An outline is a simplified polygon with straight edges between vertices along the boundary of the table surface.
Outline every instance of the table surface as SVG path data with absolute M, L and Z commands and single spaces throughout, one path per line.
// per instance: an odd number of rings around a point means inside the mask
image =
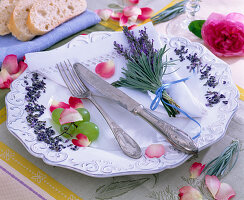
M 230 123 L 226 133 L 225 137 L 215 144 L 199 153 L 198 157 L 192 158 L 180 166 L 174 169 L 166 170 L 160 173 L 151 175 L 138 175 L 99 179 L 100 178 L 92 178 L 64 168 L 50 166 L 44 163 L 41 159 L 31 156 L 20 142 L 9 133 L 4 122 L 0 126 L 0 193 L 1 199 L 9 200 L 18 199 L 83 199 L 87 200 L 98 199 L 128 199 L 133 200 L 144 199 L 148 200 L 152 199 L 161 200 L 174 200 L 178 199 L 178 190 L 183 186 L 190 185 L 201 191 L 205 199 L 209 200 L 213 199 L 210 195 L 203 183 L 203 175 L 196 179 L 189 179 L 189 169 L 193 162 L 207 163 L 218 155 L 234 140 L 238 139 L 242 145 L 244 141 L 244 102 L 240 100 L 240 107 Z M 232 12 L 243 12 L 244 8 L 244 4 L 243 0 L 216 0 L 214 1 L 206 0 L 201 1 L 201 9 L 198 15 L 206 19 L 209 14 L 213 12 L 227 13 Z M 221 181 L 230 184 L 236 192 L 236 199 L 240 200 L 244 199 L 244 193 L 243 189 L 244 181 L 244 150 L 242 146 L 237 164 L 228 175 L 224 177 Z M 233 79 L 237 85 L 244 87 L 244 70 L 243 66 L 244 58 L 239 58 L 223 59 L 229 63 L 233 73 Z M 145 0 L 139 3 L 140 7 L 150 6 L 156 12 L 172 2 L 169 0 L 161 1 L 159 0 Z M 88 5 L 89 9 L 93 10 L 101 8 L 105 8 L 112 3 L 117 4 L 123 2 L 118 0 L 102 1 L 89 0 Z M 156 30 L 161 34 L 165 34 L 166 22 L 155 26 Z M 196 38 L 195 41 L 203 43 L 202 41 Z

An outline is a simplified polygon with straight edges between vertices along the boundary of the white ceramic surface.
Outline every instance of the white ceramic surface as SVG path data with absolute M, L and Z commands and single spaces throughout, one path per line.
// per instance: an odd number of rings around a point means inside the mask
M 142 120 L 123 109 L 109 100 L 98 97 L 98 101 L 103 105 L 106 110 L 140 145 L 144 152 L 147 146 L 153 143 L 161 143 L 165 145 L 166 149 L 166 154 L 160 158 L 149 159 L 144 154 L 140 159 L 136 160 L 126 157 L 120 150 L 110 130 L 105 121 L 96 109 L 88 102 L 84 101 L 84 105 L 90 112 L 92 116 L 91 121 L 97 124 L 100 128 L 100 135 L 97 141 L 93 142 L 91 146 L 74 151 L 67 148 L 59 152 L 51 151 L 45 143 L 37 141 L 33 130 L 28 126 L 25 118 L 26 114 L 24 107 L 26 103 L 25 98 L 26 90 L 25 92 L 24 75 L 29 80 L 32 73 L 27 69 L 19 78 L 12 83 L 10 93 L 6 96 L 7 118 L 7 126 L 9 130 L 26 148 L 31 154 L 37 157 L 42 158 L 45 163 L 55 166 L 59 166 L 77 171 L 86 175 L 96 177 L 106 177 L 137 174 L 150 174 L 160 172 L 166 169 L 178 166 L 186 161 L 190 156 L 174 150 L 164 137 Z M 224 135 L 231 119 L 238 107 L 238 101 L 239 93 L 231 78 L 231 73 L 228 65 L 216 57 L 202 45 L 197 43 L 191 43 L 188 39 L 177 37 L 170 38 L 161 35 L 161 41 L 170 47 L 169 56 L 175 58 L 173 49 L 182 45 L 189 49 L 189 52 L 196 52 L 200 56 L 203 63 L 211 64 L 212 68 L 211 73 L 215 75 L 219 80 L 219 84 L 214 90 L 224 94 L 229 103 L 226 105 L 221 102 L 213 107 L 208 107 L 207 112 L 203 117 L 198 119 L 202 127 L 202 132 L 200 137 L 196 139 L 196 143 L 200 150 L 204 149 L 221 139 Z M 41 95 L 39 103 L 47 107 L 50 99 L 53 98 L 59 101 L 67 102 L 70 95 L 69 91 L 65 87 L 56 84 L 50 80 L 46 80 L 47 84 L 47 89 L 45 94 Z M 86 36 L 78 36 L 70 42 L 62 47 L 68 49 L 78 45 L 91 43 L 99 39 L 107 38 L 113 33 L 105 32 L 96 32 Z M 159 115 L 164 119 L 192 135 L 196 134 L 198 128 L 195 123 L 186 118 L 169 118 L 165 115 Z M 201 81 L 196 77 L 191 79 L 186 83 L 196 98 L 201 102 L 206 103 L 204 95 L 208 88 L 202 85 L 207 81 Z M 183 62 L 178 72 L 184 77 L 189 75 L 185 68 L 187 64 Z M 50 114 L 47 108 L 41 119 L 46 120 L 50 123 Z M 222 81 L 226 81 L 225 85 Z

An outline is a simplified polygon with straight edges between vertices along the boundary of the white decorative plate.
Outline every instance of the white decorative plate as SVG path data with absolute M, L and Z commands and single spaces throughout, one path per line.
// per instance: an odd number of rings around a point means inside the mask
M 31 72 L 27 69 L 19 78 L 12 83 L 10 93 L 6 96 L 7 118 L 7 126 L 9 130 L 26 148 L 31 154 L 42 159 L 47 164 L 71 169 L 86 175 L 96 177 L 106 177 L 137 174 L 148 174 L 157 173 L 167 169 L 177 167 L 186 161 L 190 156 L 174 150 L 164 137 L 149 125 L 142 120 L 126 111 L 122 108 L 107 99 L 98 98 L 98 100 L 110 115 L 136 140 L 143 150 L 143 156 L 137 160 L 132 159 L 124 155 L 119 148 L 108 126 L 97 110 L 88 102 L 84 101 L 84 105 L 91 113 L 91 121 L 97 124 L 100 129 L 100 135 L 97 141 L 93 142 L 91 146 L 74 151 L 68 148 L 64 149 L 60 152 L 51 151 L 46 143 L 37 141 L 36 136 L 32 128 L 27 125 L 25 107 L 26 103 L 25 96 L 26 93 L 24 80 L 30 80 Z M 184 45 L 190 52 L 197 53 L 203 63 L 207 63 L 211 65 L 212 69 L 211 73 L 217 77 L 219 82 L 215 90 L 225 95 L 228 105 L 221 102 L 212 107 L 208 107 L 208 112 L 200 120 L 202 128 L 202 132 L 200 137 L 196 139 L 196 143 L 200 150 L 204 149 L 221 139 L 224 135 L 231 119 L 238 107 L 238 101 L 239 93 L 231 78 L 231 73 L 228 65 L 216 57 L 202 45 L 197 43 L 192 43 L 186 39 L 178 37 L 174 37 L 170 38 L 161 36 L 161 41 L 169 46 L 171 50 L 171 57 L 174 48 Z M 51 81 L 46 80 L 47 85 L 46 93 L 42 94 L 38 102 L 47 108 L 42 118 L 50 124 L 50 115 L 48 107 L 48 103 L 51 98 L 61 101 L 67 102 L 70 95 L 69 91 L 62 86 L 58 85 Z M 67 49 L 84 44 L 88 44 L 108 37 L 114 33 L 108 32 L 96 32 L 86 36 L 78 36 L 70 42 L 63 46 L 53 51 L 54 52 L 60 49 Z M 159 158 L 148 159 L 144 154 L 146 147 L 153 143 L 161 143 L 165 145 L 166 149 L 166 154 Z M 196 126 L 189 119 L 183 118 L 171 118 L 165 117 L 165 120 L 180 128 L 188 127 L 188 130 Z M 192 92 L 196 94 L 197 98 L 206 104 L 204 94 L 209 87 L 203 86 L 205 81 L 199 81 L 197 85 L 202 87 L 200 92 L 195 86 L 191 88 Z M 196 84 L 188 83 L 192 85 Z

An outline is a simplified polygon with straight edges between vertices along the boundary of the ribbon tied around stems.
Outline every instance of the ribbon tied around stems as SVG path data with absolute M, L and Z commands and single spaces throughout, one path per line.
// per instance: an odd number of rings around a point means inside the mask
M 150 106 L 150 109 L 154 111 L 158 106 L 161 100 L 164 104 L 165 104 L 172 107 L 173 108 L 184 114 L 186 116 L 191 120 L 195 122 L 200 128 L 200 130 L 198 134 L 191 138 L 194 139 L 195 139 L 199 137 L 201 133 L 201 126 L 199 122 L 193 118 L 188 114 L 184 111 L 176 106 L 168 103 L 161 97 L 163 97 L 163 93 L 165 89 L 169 88 L 171 85 L 176 84 L 180 82 L 183 82 L 189 79 L 189 77 L 187 77 L 185 78 L 170 82 L 171 83 L 162 84 L 162 86 L 157 89 L 155 93 L 156 95 L 156 96 L 153 100 Z

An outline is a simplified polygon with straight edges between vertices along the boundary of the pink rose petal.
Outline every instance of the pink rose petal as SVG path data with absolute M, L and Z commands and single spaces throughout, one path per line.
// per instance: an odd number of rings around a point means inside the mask
M 82 121 L 83 119 L 80 113 L 76 110 L 72 108 L 67 108 L 69 109 L 64 109 L 60 115 L 60 117 L 59 121 L 61 125 L 68 123 L 79 121 Z
M 27 64 L 22 61 L 19 62 L 19 65 L 17 61 L 17 56 L 15 55 L 9 55 L 7 56 L 6 56 L 3 62 L 0 73 L 0 88 L 9 88 L 12 81 L 19 77 L 20 74 L 24 72 L 27 67 Z
M 152 14 L 153 14 L 153 10 L 152 9 L 148 7 L 143 7 L 145 8 L 141 8 L 141 13 L 142 11 L 141 15 L 138 16 L 138 19 L 141 20 L 145 20 L 151 18 Z
M 136 28 L 138 26 L 135 24 L 130 26 L 129 25 L 128 30 L 132 30 Z
M 14 80 L 18 78 L 26 69 L 28 66 L 25 62 L 21 61 L 18 63 L 19 69 L 20 70 L 16 73 L 11 75 L 11 76 L 13 79 Z
M 138 15 L 135 15 L 128 17 L 128 21 L 132 22 L 130 23 L 135 23 L 137 21 Z
M 119 12 L 115 13 L 117 12 L 113 12 L 110 17 L 112 19 L 116 21 L 120 21 L 120 19 L 123 14 Z
M 219 21 L 223 20 L 225 17 L 223 14 L 215 13 L 211 13 L 208 18 L 208 19 L 212 21 L 217 21 L 215 20 Z
M 228 200 L 235 196 L 236 194 L 235 192 L 229 184 L 225 183 L 221 183 L 218 191 L 215 197 L 216 200 Z
M 52 111 L 58 108 L 61 108 L 66 109 L 70 108 L 70 105 L 63 102 L 59 102 L 55 100 L 52 100 L 51 105 L 49 109 L 50 109 L 50 112 L 54 112 Z
M 113 12 L 111 9 L 100 9 L 95 11 L 98 15 L 103 21 L 107 21 L 110 17 Z
M 126 17 L 130 17 L 136 15 L 137 16 L 142 14 L 142 13 L 141 9 L 136 6 L 129 6 L 123 9 L 123 15 L 128 16 Z
M 200 192 L 194 188 L 190 186 L 185 186 L 183 187 L 179 190 L 179 194 L 178 195 L 180 198 L 180 200 L 202 200 L 202 196 Z
M 128 21 L 128 17 L 124 15 L 122 15 L 120 19 L 119 24 L 120 26 L 124 26 L 127 25 Z
M 226 20 L 229 20 L 235 22 L 239 22 L 244 24 L 244 15 L 240 13 L 231 13 L 226 16 Z
M 82 102 L 81 99 L 74 97 L 71 96 L 69 99 L 69 104 L 72 108 L 76 109 L 79 108 L 83 108 L 84 107 Z
M 205 183 L 208 189 L 214 198 L 215 198 L 216 195 L 220 187 L 220 182 L 217 177 L 213 175 L 214 176 L 206 175 L 205 178 Z
M 139 0 L 128 0 L 133 4 L 138 4 L 139 2 Z
M 6 69 L 2 69 L 0 72 L 0 88 L 3 89 L 10 88 L 10 84 L 12 83 L 13 79 L 10 75 Z
M 91 143 L 88 139 L 88 137 L 80 133 L 81 134 L 76 135 L 76 138 L 78 139 L 72 139 L 72 143 L 77 146 L 81 147 L 85 147 L 89 146 L 90 142 Z
M 13 54 L 6 56 L 4 60 L 3 61 L 1 70 L 2 69 L 6 69 L 10 75 L 17 73 L 19 70 L 18 62 L 17 60 L 17 56 L 15 55 L 11 55 Z
M 201 173 L 205 166 L 206 165 L 203 165 L 200 163 L 195 162 L 195 164 L 194 162 L 190 168 L 190 175 L 191 173 L 190 178 L 195 178 L 199 177 Z
M 148 146 L 145 152 L 146 156 L 150 158 L 154 158 L 154 157 L 158 158 L 165 154 L 165 150 L 163 145 L 161 144 L 150 144 L 152 145 Z
M 115 72 L 115 65 L 113 61 L 111 60 L 107 61 L 109 62 L 103 62 L 98 64 L 95 69 L 95 72 L 100 75 L 100 76 L 105 78 L 109 78 L 113 76 Z

